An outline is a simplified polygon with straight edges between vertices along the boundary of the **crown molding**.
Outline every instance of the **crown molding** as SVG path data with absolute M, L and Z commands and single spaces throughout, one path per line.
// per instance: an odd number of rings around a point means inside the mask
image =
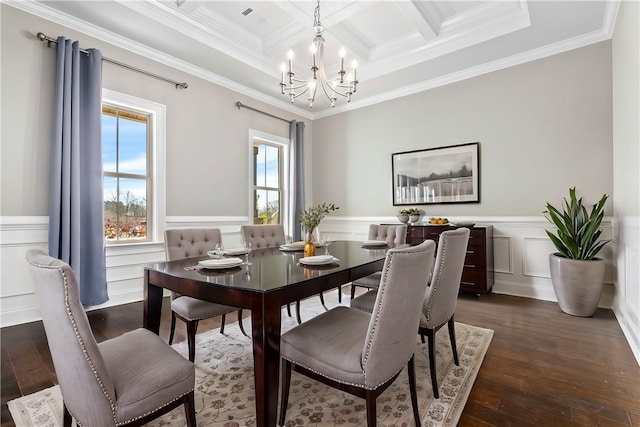
M 281 99 L 263 93 L 179 59 L 156 50 L 104 29 L 79 20 L 40 3 L 31 1 L 3 0 L 4 3 L 17 9 L 57 23 L 95 38 L 202 79 L 309 120 L 314 120 L 366 107 L 424 91 L 531 61 L 543 58 L 592 44 L 611 39 L 620 0 L 608 1 L 606 5 L 606 15 L 601 29 L 588 34 L 502 59 L 432 79 L 416 84 L 398 88 L 384 93 L 352 101 L 326 110 L 314 112 Z M 526 1 L 517 1 L 517 5 L 521 8 L 526 7 Z
M 312 118 L 314 120 L 358 109 L 426 91 L 434 88 L 461 81 L 496 71 L 558 54 L 575 49 L 608 40 L 612 37 L 603 30 L 600 30 L 578 37 L 543 47 L 502 59 L 494 61 L 446 75 L 435 78 L 416 84 L 398 88 L 387 92 L 353 101 L 348 104 L 342 104 L 332 109 L 315 113 Z

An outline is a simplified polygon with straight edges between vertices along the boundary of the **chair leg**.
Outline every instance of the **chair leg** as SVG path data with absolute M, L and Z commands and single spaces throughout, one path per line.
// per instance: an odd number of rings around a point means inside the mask
M 424 334 L 420 334 L 422 344 L 426 343 L 425 342 L 425 338 Z
M 175 331 L 176 323 L 176 317 L 175 312 L 172 311 L 171 316 L 171 326 L 169 340 L 169 345 L 171 345 L 173 341 Z
M 188 394 L 184 404 L 185 415 L 187 423 L 187 427 L 197 427 L 196 421 L 195 402 L 195 391 Z
M 63 402 L 63 427 L 71 427 L 73 422 L 72 417 L 65 404 Z
M 243 313 L 242 315 L 243 310 L 241 309 L 240 308 L 237 312 L 238 316 L 238 320 L 240 331 L 241 329 L 242 334 L 248 337 L 247 333 L 245 331 L 243 324 Z
M 439 394 L 437 380 L 435 364 L 435 330 L 431 329 L 427 329 L 428 349 L 431 379 L 434 398 L 439 399 Z
M 292 363 L 286 359 L 282 359 L 281 366 L 282 364 L 281 370 L 283 375 L 282 380 L 281 401 L 279 423 L 280 427 L 284 425 L 287 406 L 289 394 L 291 377 Z
M 449 319 L 448 324 L 448 328 L 452 350 L 455 365 L 459 367 L 459 361 L 458 357 L 456 341 L 455 332 L 455 324 L 453 316 Z
M 320 291 L 319 296 L 320 300 L 323 307 L 324 307 L 325 311 L 328 311 L 328 308 L 326 307 L 323 295 L 322 291 L 321 293 Z
M 223 334 L 224 334 L 224 331 L 226 319 L 226 314 L 223 314 L 221 318 L 221 324 L 220 333 Z
M 187 321 L 187 334 L 188 346 L 189 360 L 194 363 L 195 357 L 195 347 L 196 333 L 198 325 L 198 321 Z
M 376 398 L 376 393 L 368 389 L 365 393 L 366 406 L 367 418 L 367 427 L 375 427 L 377 424 Z
M 412 356 L 408 363 L 408 376 L 410 392 L 411 399 L 414 415 L 416 427 L 420 427 L 420 417 L 418 408 L 417 395 L 416 381 L 415 372 L 415 358 L 416 357 Z
M 301 319 L 300 308 L 300 301 L 296 301 L 296 305 L 295 310 L 296 308 L 296 316 L 298 324 L 300 324 L 302 323 Z

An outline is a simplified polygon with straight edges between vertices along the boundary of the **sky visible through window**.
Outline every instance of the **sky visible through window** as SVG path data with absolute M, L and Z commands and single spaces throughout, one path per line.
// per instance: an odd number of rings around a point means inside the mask
M 102 134 L 103 168 L 105 172 L 114 172 L 141 175 L 147 175 L 147 123 L 128 119 L 120 117 L 118 130 L 117 117 L 110 115 L 102 114 Z M 121 180 L 120 194 L 130 191 L 137 199 L 146 199 L 146 182 L 142 180 Z M 105 177 L 104 194 L 104 200 L 113 200 L 116 192 L 116 177 Z M 119 142 L 116 136 L 119 130 Z M 119 170 L 115 165 L 119 161 Z
M 264 187 L 279 188 L 279 148 L 261 143 L 258 147 L 258 152 L 256 162 L 256 185 L 259 187 Z M 258 211 L 262 211 L 266 208 L 266 204 L 273 199 L 274 195 L 277 201 L 277 192 L 268 192 L 263 190 L 260 191 L 257 203 Z

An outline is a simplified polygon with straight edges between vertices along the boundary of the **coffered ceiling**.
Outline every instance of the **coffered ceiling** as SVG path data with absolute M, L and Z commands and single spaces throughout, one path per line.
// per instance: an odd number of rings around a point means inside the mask
M 8 4 L 60 23 L 261 100 L 310 118 L 316 118 L 380 102 L 611 38 L 618 1 L 502 0 L 448 0 L 434 1 L 412 0 L 381 1 L 349 0 L 320 2 L 320 19 L 325 28 L 325 60 L 328 74 L 337 73 L 340 47 L 346 50 L 345 68 L 349 71 L 352 59 L 358 62 L 358 89 L 350 104 L 339 98 L 333 109 L 320 93 L 310 110 L 303 95 L 292 104 L 280 92 L 280 64 L 285 61 L 288 49 L 294 50 L 294 70 L 299 78 L 310 76 L 311 56 L 309 48 L 314 35 L 313 29 L 315 1 L 243 1 L 155 0 L 33 1 L 4 0 Z

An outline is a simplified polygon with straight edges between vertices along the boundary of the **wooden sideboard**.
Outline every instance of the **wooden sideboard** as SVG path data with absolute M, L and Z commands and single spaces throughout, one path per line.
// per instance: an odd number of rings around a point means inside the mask
M 470 229 L 470 234 L 463 272 L 461 280 L 460 289 L 464 291 L 472 292 L 478 295 L 491 292 L 494 281 L 493 244 L 493 226 L 475 226 Z M 416 245 L 421 243 L 427 239 L 434 240 L 437 244 L 440 235 L 443 231 L 455 229 L 455 227 L 448 225 L 412 225 L 408 224 L 407 233 L 407 244 Z

